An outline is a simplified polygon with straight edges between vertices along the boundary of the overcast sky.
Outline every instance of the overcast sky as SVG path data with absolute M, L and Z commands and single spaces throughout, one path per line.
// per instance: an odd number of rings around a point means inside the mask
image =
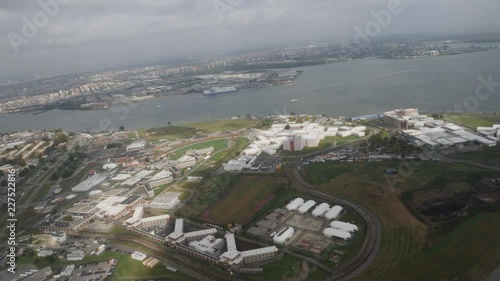
M 57 0 L 1 0 L 0 5 L 0 80 L 38 73 L 42 74 L 65 71 L 76 71 L 113 64 L 152 59 L 163 59 L 193 55 L 209 54 L 314 41 L 331 41 L 344 38 L 353 39 L 355 26 L 363 29 L 372 18 L 371 12 L 386 9 L 390 0 L 188 0 L 58 0 L 69 3 L 59 5 L 58 11 L 50 16 L 47 24 L 43 26 L 43 9 L 39 3 L 53 2 Z M 421 33 L 457 33 L 495 31 L 500 31 L 500 0 L 401 0 L 402 12 L 393 16 L 390 24 L 382 29 L 382 35 Z M 31 22 L 37 14 L 42 23 L 41 27 L 28 38 L 23 35 L 24 17 Z M 17 54 L 11 42 L 19 45 Z

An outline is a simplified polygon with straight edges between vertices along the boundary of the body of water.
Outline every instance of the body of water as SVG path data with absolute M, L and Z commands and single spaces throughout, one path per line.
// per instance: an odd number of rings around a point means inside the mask
M 212 119 L 230 118 L 239 114 L 243 116 L 247 114 L 263 116 L 274 113 L 300 113 L 356 116 L 380 112 L 403 107 L 416 107 L 422 111 L 431 112 L 453 110 L 455 104 L 462 104 L 473 94 L 480 83 L 479 76 L 486 78 L 491 74 L 494 81 L 500 81 L 500 50 L 494 49 L 487 51 L 458 55 L 418 59 L 394 60 L 363 59 L 347 63 L 330 64 L 298 68 L 305 72 L 295 81 L 287 85 L 246 90 L 206 97 L 200 94 L 191 94 L 179 96 L 172 96 L 140 102 L 133 108 L 119 108 L 97 111 L 69 111 L 53 110 L 36 115 L 28 114 L 12 114 L 0 116 L 0 132 L 8 132 L 32 129 L 36 130 L 60 128 L 70 131 L 98 131 L 104 128 L 123 126 L 127 129 L 164 126 L 170 121 L 174 124 Z M 500 112 L 500 87 L 486 100 L 480 101 L 475 108 L 479 112 Z M 290 103 L 290 99 L 299 99 L 298 103 Z

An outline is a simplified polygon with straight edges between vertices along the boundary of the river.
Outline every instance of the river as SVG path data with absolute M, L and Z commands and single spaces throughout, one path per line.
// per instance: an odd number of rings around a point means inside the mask
M 123 125 L 127 129 L 163 126 L 170 122 L 174 124 L 212 119 L 230 118 L 239 114 L 243 116 L 247 114 L 264 116 L 273 113 L 301 113 L 355 116 L 374 113 L 404 107 L 415 107 L 426 112 L 432 112 L 452 110 L 455 104 L 461 104 L 469 100 L 480 83 L 479 76 L 486 78 L 491 74 L 494 81 L 500 81 L 500 49 L 493 49 L 488 51 L 457 55 L 417 59 L 397 60 L 363 59 L 350 62 L 303 67 L 303 74 L 292 83 L 286 85 L 245 90 L 208 97 L 200 94 L 191 94 L 179 96 L 172 96 L 140 102 L 133 108 L 113 110 L 89 111 L 72 111 L 52 110 L 37 115 L 27 114 L 16 114 L 0 115 L 0 132 L 8 132 L 32 129 L 36 130 L 60 128 L 69 131 L 97 131 L 112 127 L 116 128 Z M 477 104 L 469 104 L 479 112 L 493 112 L 500 111 L 500 86 L 492 95 Z M 290 99 L 299 99 L 298 103 L 290 103 Z

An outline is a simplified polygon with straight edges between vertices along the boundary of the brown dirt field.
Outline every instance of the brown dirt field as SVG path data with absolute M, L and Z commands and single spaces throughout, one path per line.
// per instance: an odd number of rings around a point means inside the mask
M 248 223 L 252 220 L 254 214 L 261 209 L 274 198 L 275 194 L 274 192 L 277 184 L 286 182 L 286 178 L 275 177 L 247 176 L 235 186 L 230 189 L 226 194 L 210 207 L 202 213 L 204 220 L 217 224 L 226 224 L 230 222 L 236 222 L 244 225 Z

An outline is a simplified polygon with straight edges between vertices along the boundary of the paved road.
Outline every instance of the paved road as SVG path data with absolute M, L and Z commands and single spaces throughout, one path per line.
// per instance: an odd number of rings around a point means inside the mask
M 321 188 L 308 183 L 303 179 L 299 169 L 299 161 L 287 169 L 287 174 L 297 188 L 305 192 L 343 206 L 348 208 L 353 211 L 364 220 L 367 232 L 366 237 L 361 249 L 355 257 L 348 262 L 333 270 L 333 275 L 329 280 L 344 281 L 349 280 L 355 277 L 365 270 L 373 261 L 378 253 L 381 244 L 382 228 L 381 224 L 377 217 L 364 207 L 342 198 L 332 195 L 321 190 Z M 333 149 L 329 149 L 309 154 L 302 157 L 313 157 L 339 148 L 345 146 L 356 144 L 365 140 L 363 139 L 358 141 L 337 147 Z

